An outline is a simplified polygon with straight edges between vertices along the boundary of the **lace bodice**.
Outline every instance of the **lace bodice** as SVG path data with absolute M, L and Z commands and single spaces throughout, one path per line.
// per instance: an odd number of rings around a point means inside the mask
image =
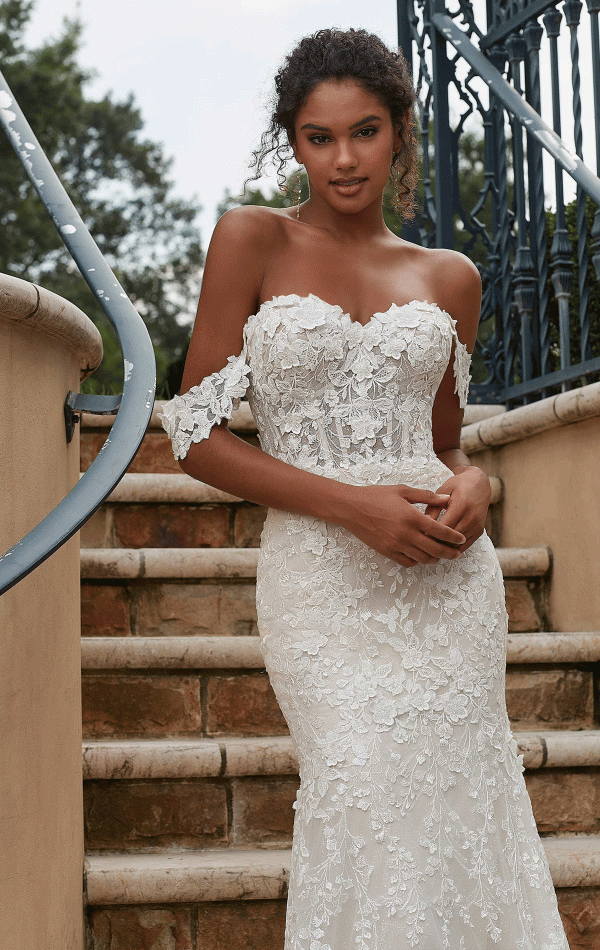
M 231 415 L 246 392 L 257 425 L 261 446 L 268 453 L 300 468 L 345 480 L 382 479 L 397 472 L 399 461 L 421 463 L 434 457 L 431 430 L 431 413 L 436 392 L 448 364 L 454 342 L 455 390 L 464 409 L 468 395 L 470 356 L 465 345 L 457 338 L 456 321 L 436 304 L 417 300 L 374 314 L 365 326 L 353 320 L 339 307 L 325 302 L 316 296 L 284 295 L 265 302 L 246 322 L 242 353 L 229 357 L 226 366 L 165 405 L 161 419 L 179 459 L 186 456 L 191 444 L 208 437 L 213 426 Z

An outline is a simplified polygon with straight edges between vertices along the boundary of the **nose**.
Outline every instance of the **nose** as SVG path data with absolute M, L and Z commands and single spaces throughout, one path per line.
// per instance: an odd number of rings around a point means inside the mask
M 334 158 L 334 162 L 336 170 L 347 170 L 355 168 L 358 163 L 356 153 L 351 140 L 342 140 L 338 140 L 336 152 Z

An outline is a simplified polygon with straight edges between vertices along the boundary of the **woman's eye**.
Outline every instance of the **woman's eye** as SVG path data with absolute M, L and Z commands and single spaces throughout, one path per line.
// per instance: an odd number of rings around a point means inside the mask
M 356 134 L 361 137 L 371 137 L 378 129 L 371 127 L 366 127 L 359 130 Z
M 315 135 L 310 138 L 310 141 L 317 145 L 322 144 L 328 140 L 328 137 L 325 135 Z

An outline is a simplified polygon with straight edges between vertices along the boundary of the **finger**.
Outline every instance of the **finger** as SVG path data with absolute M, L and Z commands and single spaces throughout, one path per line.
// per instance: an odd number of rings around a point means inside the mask
M 436 519 L 440 516 L 440 511 L 445 509 L 447 506 L 445 505 L 441 507 L 437 506 L 428 505 L 424 512 L 425 516 L 431 517 Z
M 412 567 L 417 563 L 414 559 L 410 558 L 404 554 L 398 554 L 393 560 L 405 567 Z
M 406 487 L 403 492 L 404 498 L 412 504 L 421 503 L 438 508 L 441 507 L 446 507 L 451 496 L 443 493 L 436 493 L 428 490 Z
M 444 523 L 443 519 L 437 520 L 426 518 L 423 514 L 419 520 L 418 527 L 422 534 L 440 541 L 455 545 L 459 545 L 465 542 L 467 536 Z

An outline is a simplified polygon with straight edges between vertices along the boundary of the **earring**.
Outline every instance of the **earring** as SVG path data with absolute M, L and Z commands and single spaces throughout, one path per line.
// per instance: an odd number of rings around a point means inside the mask
M 302 166 L 299 167 L 297 174 L 296 202 L 296 217 L 299 221 L 300 213 L 301 194 L 302 176 Z

